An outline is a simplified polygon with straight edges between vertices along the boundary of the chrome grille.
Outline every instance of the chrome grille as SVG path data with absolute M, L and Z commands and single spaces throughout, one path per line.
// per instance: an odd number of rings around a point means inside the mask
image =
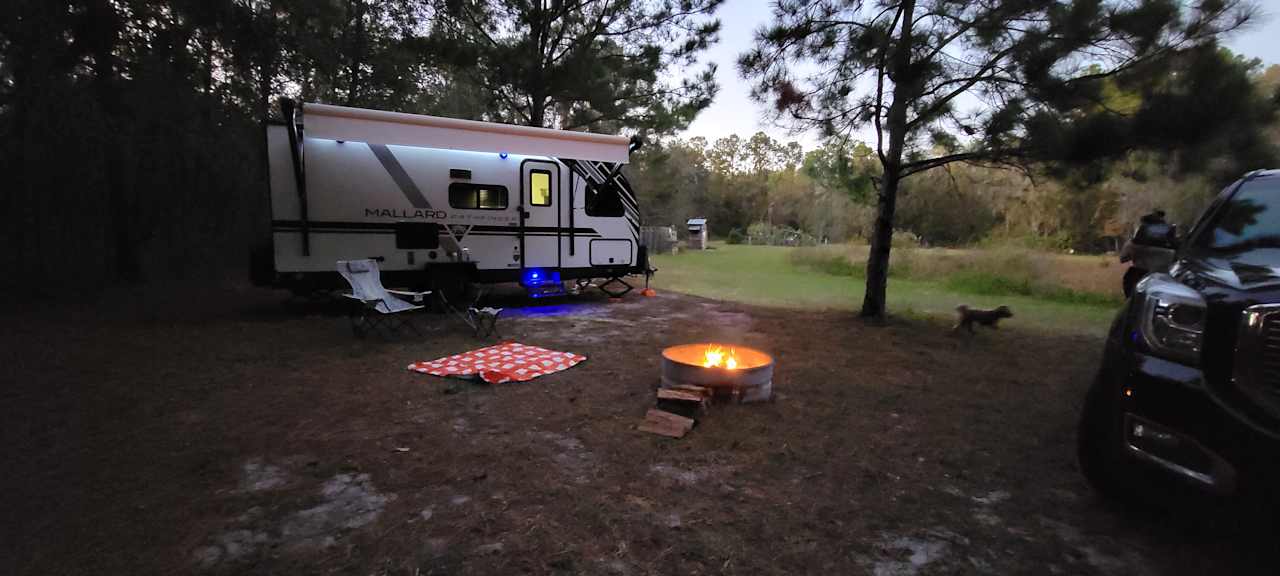
M 1234 366 L 1234 381 L 1241 392 L 1260 407 L 1274 415 L 1280 415 L 1280 305 L 1270 304 L 1248 307 L 1242 315 L 1239 328 Z
M 1262 353 L 1259 359 L 1259 383 L 1274 387 L 1280 387 L 1280 314 L 1275 317 L 1268 317 L 1264 324 L 1261 339 Z

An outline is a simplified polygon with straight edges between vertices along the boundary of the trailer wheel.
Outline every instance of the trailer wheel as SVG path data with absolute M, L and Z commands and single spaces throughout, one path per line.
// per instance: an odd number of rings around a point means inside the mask
M 294 279 L 287 284 L 288 289 L 294 297 L 304 299 L 313 299 L 318 290 L 317 284 L 308 274 L 299 278 Z
M 255 243 L 250 252 L 250 281 L 255 286 L 263 287 L 273 285 L 275 279 L 275 270 L 273 246 L 270 241 Z

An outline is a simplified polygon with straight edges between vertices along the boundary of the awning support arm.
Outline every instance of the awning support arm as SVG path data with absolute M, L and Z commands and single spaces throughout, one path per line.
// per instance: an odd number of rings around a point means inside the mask
M 294 102 L 289 99 L 282 99 L 281 106 L 288 133 L 293 170 L 299 202 L 302 243 L 302 251 L 304 256 L 310 256 L 308 205 L 307 201 L 303 148 L 303 141 L 298 127 L 297 108 Z

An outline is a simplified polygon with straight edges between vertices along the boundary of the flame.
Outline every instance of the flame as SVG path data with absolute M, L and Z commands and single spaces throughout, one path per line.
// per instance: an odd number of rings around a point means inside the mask
M 704 356 L 702 365 L 705 367 L 723 367 L 730 370 L 737 369 L 738 363 L 735 352 L 732 348 L 726 353 L 722 347 L 717 345 L 709 345 L 704 352 Z

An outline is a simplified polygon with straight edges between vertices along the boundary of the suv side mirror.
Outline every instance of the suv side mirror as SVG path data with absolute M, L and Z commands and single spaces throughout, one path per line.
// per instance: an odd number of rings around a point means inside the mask
M 1178 245 L 1177 226 L 1161 221 L 1143 221 L 1138 227 L 1132 240 L 1133 244 L 1141 246 L 1170 249 L 1176 249 Z

